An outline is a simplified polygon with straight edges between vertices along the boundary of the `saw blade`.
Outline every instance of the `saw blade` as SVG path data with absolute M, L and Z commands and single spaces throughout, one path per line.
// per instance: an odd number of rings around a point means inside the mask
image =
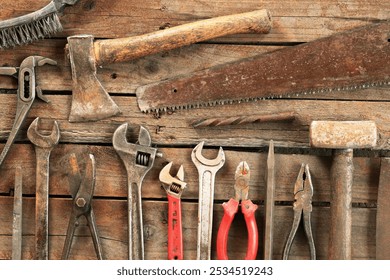
M 139 87 L 136 92 L 139 108 L 144 112 L 184 109 L 221 104 L 280 97 L 336 91 L 352 90 L 386 85 L 390 85 L 390 21 L 372 24 L 292 47 L 285 48 L 271 53 L 235 62 L 214 67 L 186 76 L 179 77 Z

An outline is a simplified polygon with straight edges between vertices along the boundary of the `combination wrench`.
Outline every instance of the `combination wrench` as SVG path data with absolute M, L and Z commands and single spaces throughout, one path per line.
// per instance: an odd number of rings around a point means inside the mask
M 198 220 L 197 250 L 197 260 L 210 260 L 211 256 L 212 220 L 213 222 L 213 210 L 214 188 L 215 176 L 217 172 L 225 163 L 225 155 L 221 146 L 217 157 L 211 160 L 202 156 L 202 151 L 204 144 L 202 140 L 193 150 L 191 156 L 193 162 L 198 170 L 199 180 L 199 197 Z
M 39 118 L 36 118 L 29 127 L 27 133 L 28 138 L 34 145 L 36 156 L 36 204 L 35 227 L 36 249 L 36 259 L 41 260 L 48 260 L 48 214 L 49 192 L 49 160 L 52 149 L 58 144 L 60 137 L 60 131 L 57 123 L 55 120 L 50 135 L 43 135 L 38 130 Z

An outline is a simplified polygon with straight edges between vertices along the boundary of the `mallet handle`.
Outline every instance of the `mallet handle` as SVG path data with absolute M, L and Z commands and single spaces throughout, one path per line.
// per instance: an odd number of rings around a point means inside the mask
M 122 62 L 161 52 L 166 51 L 222 36 L 240 33 L 269 33 L 271 26 L 271 18 L 270 13 L 265 9 L 244 13 L 218 17 L 181 25 L 166 29 L 142 35 L 124 38 L 94 41 L 94 49 L 96 61 L 98 65 L 114 63 L 115 62 Z

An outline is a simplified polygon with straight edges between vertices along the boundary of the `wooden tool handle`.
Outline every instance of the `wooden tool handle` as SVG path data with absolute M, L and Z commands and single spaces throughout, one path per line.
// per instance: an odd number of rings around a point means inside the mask
M 268 33 L 271 28 L 271 18 L 270 14 L 266 9 L 250 12 L 219 17 L 198 21 L 143 35 L 124 38 L 95 41 L 94 48 L 96 63 L 100 65 L 116 62 L 122 62 L 164 51 L 170 50 L 202 41 L 231 34 L 244 33 Z
M 331 173 L 331 197 L 330 222 L 328 256 L 330 260 L 351 260 L 352 240 L 352 196 L 353 174 L 353 149 L 346 149 L 344 150 L 334 150 L 333 157 L 333 161 Z

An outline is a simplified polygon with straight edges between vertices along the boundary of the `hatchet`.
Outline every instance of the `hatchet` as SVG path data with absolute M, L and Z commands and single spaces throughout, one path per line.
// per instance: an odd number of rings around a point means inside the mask
M 93 35 L 78 35 L 68 37 L 67 50 L 71 67 L 73 84 L 72 89 L 72 101 L 69 122 L 96 121 L 120 114 L 120 110 L 97 78 L 97 67 L 101 65 L 127 61 L 156 53 L 170 50 L 202 41 L 226 35 L 241 33 L 268 33 L 271 28 L 271 15 L 266 9 L 256 11 L 213 18 L 186 24 L 142 35 L 124 38 L 94 41 Z

